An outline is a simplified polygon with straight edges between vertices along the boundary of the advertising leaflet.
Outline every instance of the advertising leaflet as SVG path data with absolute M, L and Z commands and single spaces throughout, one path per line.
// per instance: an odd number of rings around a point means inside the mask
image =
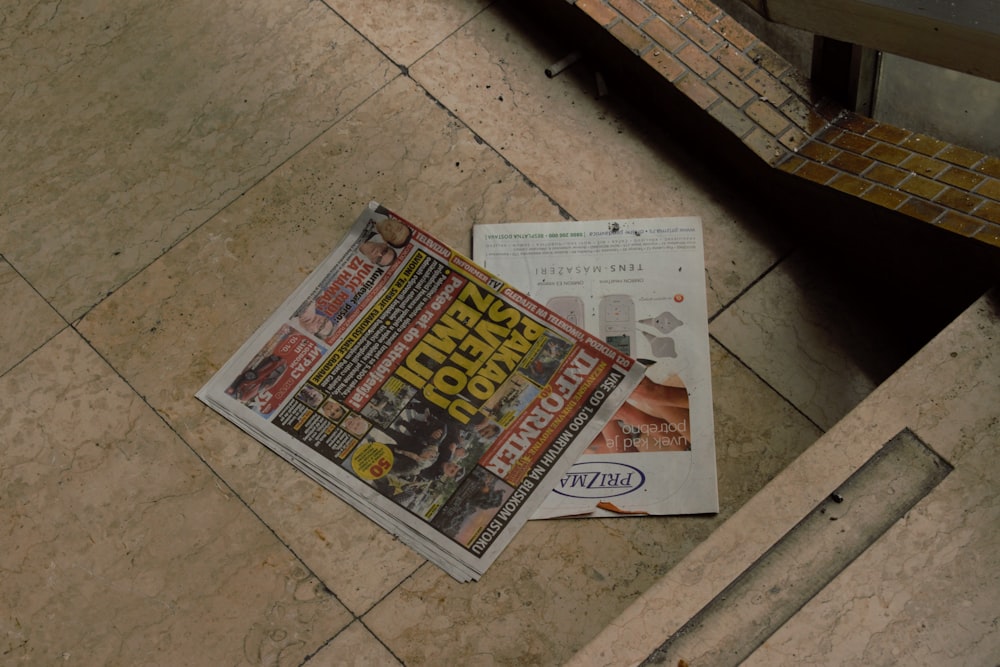
M 462 582 L 479 578 L 642 379 L 643 369 L 628 356 L 558 316 L 374 201 L 360 216 L 341 243 L 198 393 L 198 398 Z
M 534 518 L 569 516 L 604 517 L 638 515 L 664 515 L 718 512 L 718 502 L 702 228 L 698 217 L 576 222 L 487 224 L 474 226 L 474 260 L 496 273 L 506 277 L 550 310 L 593 333 L 622 353 L 637 358 L 645 368 L 645 379 L 557 485 Z

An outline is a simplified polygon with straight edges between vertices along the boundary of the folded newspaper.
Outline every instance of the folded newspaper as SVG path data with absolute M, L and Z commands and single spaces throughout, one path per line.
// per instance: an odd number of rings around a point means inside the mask
M 198 398 L 460 581 L 478 579 L 643 378 L 643 368 L 631 358 L 533 300 L 379 204 L 371 202 L 339 245 L 198 393 Z
M 482 224 L 474 226 L 474 259 L 489 270 L 506 277 L 532 297 L 624 353 L 639 359 L 646 368 L 646 378 L 557 485 L 533 518 L 569 516 L 597 517 L 717 513 L 718 501 L 702 228 L 699 217 L 669 218 L 547 223 Z

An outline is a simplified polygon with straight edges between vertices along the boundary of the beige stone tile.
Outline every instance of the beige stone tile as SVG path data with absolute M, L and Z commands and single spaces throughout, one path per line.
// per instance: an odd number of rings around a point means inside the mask
M 402 665 L 361 622 L 357 621 L 350 625 L 314 656 L 304 663 L 303 667 L 389 667 Z
M 994 419 L 992 430 L 977 435 L 978 445 L 968 453 L 950 476 L 753 653 L 743 665 L 804 664 L 858 666 L 882 664 L 963 665 L 992 664 L 1000 653 L 1000 628 L 995 620 L 1000 616 L 1000 496 L 996 482 L 1000 474 L 995 444 L 1000 441 L 1000 421 Z M 1000 393 L 994 386 L 993 399 L 1000 402 Z
M 545 68 L 567 54 L 552 45 L 552 37 L 532 34 L 530 21 L 521 20 L 501 3 L 486 10 L 411 68 L 410 74 L 576 219 L 594 219 L 699 215 L 704 221 L 709 312 L 713 314 L 777 260 L 776 248 L 783 245 L 771 229 L 767 213 L 755 211 L 740 203 L 748 199 L 684 153 L 665 128 L 656 126 L 639 111 L 614 96 L 597 99 L 593 72 L 583 61 L 551 80 L 544 75 Z
M 236 1 L 151 3 L 129 0 L 112 4 L 92 2 L 71 7 L 16 1 L 6 12 L 0 31 L 0 96 L 5 99 L 0 131 L 5 147 L 0 173 L 4 194 L 0 207 L 0 249 L 68 321 L 78 316 L 281 163 L 386 82 L 398 70 L 320 2 L 291 3 L 268 0 L 250 4 Z
M 1000 474 L 995 444 L 1000 441 L 1000 359 L 995 343 L 1000 327 L 1000 293 L 981 300 L 908 365 L 865 412 L 874 421 L 900 420 L 913 425 L 927 444 L 949 458 L 956 468 L 943 482 L 757 650 L 745 664 L 764 665 L 779 664 L 793 656 L 798 664 L 870 665 L 875 664 L 919 664 L 952 665 L 992 664 L 1000 653 L 1000 628 L 994 620 L 1000 616 L 1000 536 L 1000 496 L 996 482 Z
M 431 665 L 465 661 L 470 656 L 480 656 L 483 664 L 562 664 L 656 582 L 764 484 L 819 436 L 819 432 L 731 357 L 717 346 L 713 347 L 713 388 L 716 400 L 716 432 L 721 513 L 717 516 L 706 516 L 538 521 L 529 523 L 477 585 L 460 585 L 427 564 L 364 617 L 365 622 L 406 665 Z M 431 643 L 427 638 L 447 636 L 447 640 Z
M 0 376 L 34 350 L 40 347 L 67 324 L 59 316 L 8 263 L 0 259 L 0 292 L 3 296 L 4 304 L 3 313 L 0 317 Z
M 3 662 L 10 664 L 254 664 L 301 661 L 351 620 L 347 611 L 156 415 L 75 333 L 67 329 L 0 380 L 0 441 L 0 511 L 4 525 L 4 547 L 0 552 Z
M 101 304 L 79 324 L 81 332 L 354 612 L 363 613 L 423 562 L 407 548 L 196 401 L 194 393 L 325 256 L 369 200 L 374 197 L 458 247 L 470 248 L 472 222 L 517 217 L 550 219 L 559 213 L 552 204 L 407 79 L 399 78 Z
M 858 318 L 857 307 L 829 287 L 837 284 L 838 278 L 814 264 L 809 253 L 800 250 L 763 278 L 710 324 L 710 333 L 823 429 L 828 429 L 860 402 L 894 370 L 895 357 L 893 347 Z
M 368 0 L 362 3 L 355 0 L 327 0 L 327 4 L 396 63 L 408 67 L 488 5 L 493 0 Z

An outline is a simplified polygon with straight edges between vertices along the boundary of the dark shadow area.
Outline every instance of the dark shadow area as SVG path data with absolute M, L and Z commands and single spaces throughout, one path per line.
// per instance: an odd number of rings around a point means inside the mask
M 844 310 L 875 339 L 877 349 L 892 350 L 898 354 L 892 359 L 857 359 L 876 381 L 880 381 L 906 361 L 992 286 L 1000 284 L 1000 253 L 994 248 L 858 199 L 790 176 L 785 176 L 777 186 L 789 199 L 783 203 L 793 215 L 800 214 L 803 228 L 800 233 L 803 251 L 808 253 L 826 279 L 824 289 L 829 289 L 849 306 Z

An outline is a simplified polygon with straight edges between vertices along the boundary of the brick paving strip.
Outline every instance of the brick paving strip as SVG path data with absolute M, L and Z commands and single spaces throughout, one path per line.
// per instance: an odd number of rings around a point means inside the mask
M 1000 247 L 1000 159 L 853 113 L 825 99 L 806 77 L 739 23 L 708 0 L 565 0 L 599 24 L 651 68 L 735 136 L 770 167 L 988 245 Z

